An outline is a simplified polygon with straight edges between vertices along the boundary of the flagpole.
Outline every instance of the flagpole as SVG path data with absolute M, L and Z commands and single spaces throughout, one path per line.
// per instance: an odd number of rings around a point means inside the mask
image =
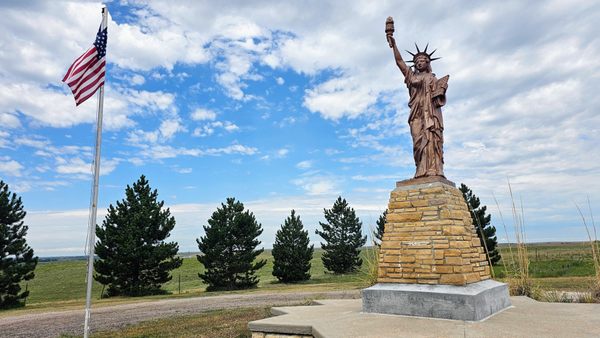
M 97 213 L 98 190 L 100 169 L 101 142 L 102 136 L 102 122 L 103 112 L 104 90 L 104 84 L 99 88 L 98 97 L 98 105 L 97 120 L 96 137 L 94 167 L 94 172 L 92 192 L 92 202 L 89 221 L 88 234 L 88 260 L 86 298 L 84 329 L 84 338 L 88 338 L 90 329 L 91 307 L 91 297 L 93 281 L 94 250 L 95 244 L 95 232 Z M 107 10 L 105 6 L 102 9 L 102 21 L 101 28 L 107 27 Z

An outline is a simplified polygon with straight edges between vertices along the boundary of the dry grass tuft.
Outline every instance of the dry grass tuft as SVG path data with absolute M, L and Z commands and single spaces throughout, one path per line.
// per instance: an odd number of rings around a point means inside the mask
M 540 289 L 534 286 L 533 281 L 529 274 L 529 266 L 530 262 L 528 257 L 524 227 L 524 213 L 523 204 L 521 200 L 520 211 L 516 205 L 510 181 L 507 181 L 511 199 L 511 207 L 513 219 L 513 224 L 515 236 L 515 248 L 516 254 L 513 254 L 513 248 L 509 241 L 510 260 L 508 265 L 502 260 L 507 278 L 510 294 L 514 296 L 527 296 L 533 298 L 540 298 Z M 494 195 L 495 200 L 507 239 L 509 238 L 507 229 L 500 207 Z
M 541 299 L 539 299 L 539 300 L 547 302 L 564 303 L 571 303 L 574 301 L 572 297 L 569 296 L 569 294 L 565 292 L 552 290 L 553 291 L 548 291 L 544 293 Z
M 372 242 L 372 247 L 364 247 L 362 256 L 363 262 L 361 269 L 362 274 L 359 277 L 360 281 L 368 287 L 373 285 L 377 283 L 378 273 L 378 268 L 380 248 L 381 244 L 376 242 L 375 238 L 371 238 Z M 369 225 L 369 233 L 373 235 L 374 231 L 372 225 Z
M 579 213 L 583 223 L 585 227 L 588 238 L 592 253 L 592 257 L 595 270 L 595 277 L 590 288 L 589 296 L 592 302 L 596 302 L 600 303 L 600 248 L 595 224 L 591 207 L 591 204 L 588 195 L 587 201 L 589 213 L 591 223 L 589 227 L 586 218 L 580 208 L 576 203 L 575 205 Z M 592 231 L 589 230 L 591 226 Z

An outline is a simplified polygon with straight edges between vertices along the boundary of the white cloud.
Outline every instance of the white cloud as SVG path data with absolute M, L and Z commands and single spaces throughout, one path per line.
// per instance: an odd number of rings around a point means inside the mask
M 298 162 L 296 165 L 297 168 L 302 169 L 304 170 L 309 169 L 313 166 L 313 161 L 309 160 L 305 160 L 305 161 Z
M 145 79 L 142 75 L 138 74 L 134 74 L 131 78 L 130 80 L 132 84 L 137 85 L 142 85 L 145 83 Z
M 289 116 L 284 118 L 279 122 L 275 122 L 273 123 L 281 128 L 293 125 L 298 122 L 298 119 L 296 117 L 292 116 Z
M 353 178 L 351 179 L 358 181 L 368 181 L 366 182 L 382 181 L 397 180 L 399 177 L 399 175 L 356 175 L 351 177 Z
M 180 147 L 182 148 L 177 148 L 170 146 L 157 144 L 149 146 L 147 145 L 138 145 L 141 149 L 138 153 L 140 156 L 156 160 L 166 159 L 171 158 L 175 158 L 179 156 L 200 156 L 204 153 L 200 149 L 190 148 Z
M 168 140 L 172 138 L 177 132 L 185 130 L 178 119 L 169 119 L 171 120 L 166 120 L 162 121 L 160 127 L 159 126 L 160 133 L 163 138 Z
M 142 15 L 138 18 L 140 26 L 125 23 L 117 25 L 112 19 L 109 23 L 109 39 L 112 53 L 111 58 L 119 67 L 137 70 L 149 70 L 156 67 L 161 66 L 169 70 L 173 69 L 174 64 L 179 61 L 191 64 L 203 63 L 209 61 L 209 56 L 202 46 L 208 41 L 206 37 L 197 32 L 182 30 L 180 26 L 171 24 L 168 19 L 159 17 L 155 15 L 144 15 L 144 11 L 136 12 Z
M 350 77 L 346 78 L 334 78 L 312 89 L 307 90 L 304 104 L 311 112 L 319 112 L 324 118 L 328 119 L 337 120 L 343 117 L 355 118 L 360 115 L 367 113 L 367 108 L 376 102 L 378 93 L 377 93 L 362 85 L 359 79 Z
M 21 123 L 19 119 L 15 114 L 9 113 L 0 113 L 0 125 L 5 128 L 16 128 L 21 127 Z
M 236 125 L 228 121 L 226 121 L 223 123 L 223 127 L 226 131 L 231 132 L 239 130 L 239 127 Z
M 302 189 L 306 194 L 311 195 L 332 195 L 339 194 L 341 191 L 339 184 L 340 180 L 336 177 L 328 174 L 323 174 L 316 172 L 306 172 L 298 178 L 290 181 L 295 185 Z
M 50 90 L 44 89 L 34 85 L 21 83 L 9 84 L 4 84 L 0 83 L 0 110 L 13 113 L 19 112 L 24 115 L 30 118 L 36 123 L 40 125 L 55 127 L 69 127 L 81 123 L 90 123 L 95 121 L 96 114 L 94 105 L 84 104 L 76 109 L 71 94 L 61 93 Z
M 10 157 L 9 157 L 4 156 L 0 157 L 0 173 L 12 176 L 19 177 L 22 175 L 22 170 L 24 167 L 20 163 L 16 161 L 11 159 Z
M 0 109 L 11 113 L 2 114 L 1 118 L 7 122 L 7 126 L 18 127 L 17 112 L 30 118 L 34 125 L 47 126 L 59 128 L 71 127 L 83 123 L 96 123 L 96 101 L 94 97 L 76 108 L 71 93 L 61 92 L 29 84 L 0 84 Z M 116 87 L 107 87 L 106 92 L 104 110 L 104 125 L 109 131 L 133 125 L 129 115 L 145 113 L 149 111 L 166 111 L 172 114 L 175 110 L 173 105 L 174 95 L 159 91 L 155 92 L 141 91 Z
M 7 147 L 8 143 L 7 139 L 8 139 L 10 135 L 8 132 L 0 130 L 0 148 L 2 148 Z
M 174 168 L 174 172 L 175 171 L 178 173 L 183 174 L 187 174 L 192 173 L 193 169 L 191 168 Z
M 129 132 L 127 139 L 128 142 L 133 145 L 138 145 L 146 143 L 153 144 L 162 143 L 166 143 L 174 137 L 176 133 L 181 131 L 185 131 L 185 129 L 178 118 L 176 119 L 171 119 L 163 120 L 157 130 L 151 131 L 136 130 Z
M 196 148 L 174 147 L 166 145 L 154 144 L 155 145 L 138 144 L 139 149 L 138 154 L 143 157 L 155 160 L 160 160 L 174 158 L 181 156 L 191 156 L 195 157 L 208 156 L 233 155 L 254 155 L 258 153 L 258 148 L 246 146 L 239 144 L 233 144 L 228 146 L 216 148 L 208 148 L 204 149 Z M 136 162 L 142 161 L 139 158 Z
M 258 150 L 254 147 L 250 147 L 238 144 L 234 144 L 223 148 L 210 148 L 205 151 L 205 153 L 210 155 L 229 154 L 252 155 L 257 154 Z
M 199 109 L 194 110 L 190 116 L 193 120 L 198 121 L 209 120 L 213 121 L 216 117 L 216 113 L 210 110 L 202 108 L 197 108 Z
M 229 133 L 234 132 L 239 130 L 240 128 L 232 122 L 228 121 L 220 122 L 222 121 L 215 121 L 202 126 L 197 128 L 193 131 L 192 135 L 198 137 L 204 137 L 212 135 L 216 129 L 222 129 Z
M 281 77 L 277 77 L 276 79 L 276 83 L 279 85 L 283 85 L 285 82 L 285 80 Z
M 288 148 L 282 148 L 272 151 L 270 151 L 270 154 L 263 155 L 260 159 L 264 161 L 269 161 L 273 159 L 279 159 L 286 158 L 290 151 Z
M 71 175 L 75 175 L 76 177 L 87 178 L 86 176 L 91 175 L 93 172 L 92 163 L 84 160 L 78 157 L 64 159 L 66 158 L 58 157 L 56 159 L 56 172 L 60 174 Z M 100 159 L 100 175 L 107 175 L 111 173 L 121 161 L 120 159 Z
M 286 157 L 289 152 L 289 149 L 285 148 L 280 148 L 282 149 L 277 150 L 276 155 L 277 153 L 277 157 L 282 158 Z
M 198 137 L 204 137 L 212 135 L 214 132 L 214 128 L 212 128 L 208 125 L 205 125 L 205 126 L 198 128 L 194 129 L 192 135 Z

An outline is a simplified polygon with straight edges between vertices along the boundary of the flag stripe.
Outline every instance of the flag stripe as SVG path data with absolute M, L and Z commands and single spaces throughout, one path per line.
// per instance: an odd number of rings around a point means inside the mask
M 95 90 L 93 90 L 84 96 L 79 98 L 76 102 L 76 106 L 77 106 L 85 101 L 90 97 L 95 94 Z M 97 86 L 98 88 L 105 84 L 103 79 Z
M 82 97 L 86 97 L 89 92 L 94 93 L 99 86 L 98 84 L 104 80 L 102 77 L 99 77 L 94 79 L 89 85 L 84 88 L 75 96 L 76 100 L 76 101 L 80 101 Z
M 103 70 L 102 72 L 91 78 L 81 87 L 79 89 L 76 93 L 74 93 L 76 101 L 89 90 L 95 91 L 98 83 L 104 80 L 104 76 L 105 74 Z
M 95 77 L 91 79 L 82 87 L 74 94 L 75 96 L 75 100 L 78 101 L 81 96 L 85 96 L 86 93 L 90 90 L 94 92 L 98 87 L 98 83 L 103 81 L 105 73 L 103 71 Z
M 96 64 L 92 67 L 91 67 L 84 71 L 86 72 L 82 72 L 83 75 L 81 76 L 79 82 L 78 80 L 76 84 L 72 85 L 72 90 L 76 93 L 89 82 L 89 80 L 97 74 L 103 71 L 104 70 L 105 62 L 103 61 L 101 62 Z
M 95 52 L 94 54 L 90 56 L 84 60 L 82 60 L 82 64 L 78 66 L 77 67 L 72 73 L 70 78 L 67 80 L 67 84 L 70 86 L 76 85 L 79 80 L 83 75 L 88 68 L 91 67 L 97 63 L 97 55 Z
M 74 61 L 74 62 L 69 68 L 62 81 L 64 82 L 70 77 L 74 74 L 71 74 L 71 73 L 75 67 L 76 67 L 80 64 L 81 60 L 87 57 L 91 54 L 95 52 L 95 46 L 94 46 L 89 49 L 83 54 Z

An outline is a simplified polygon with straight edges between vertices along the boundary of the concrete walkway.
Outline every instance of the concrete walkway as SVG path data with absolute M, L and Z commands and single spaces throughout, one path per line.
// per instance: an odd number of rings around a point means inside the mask
M 322 305 L 273 308 L 273 313 L 281 315 L 249 323 L 250 330 L 257 332 L 266 332 L 287 334 L 312 335 L 317 338 L 352 338 L 425 337 L 600 337 L 600 304 L 543 303 L 524 297 L 510 297 L 513 306 L 483 321 L 473 322 L 361 313 L 362 300 L 325 300 L 316 302 Z

